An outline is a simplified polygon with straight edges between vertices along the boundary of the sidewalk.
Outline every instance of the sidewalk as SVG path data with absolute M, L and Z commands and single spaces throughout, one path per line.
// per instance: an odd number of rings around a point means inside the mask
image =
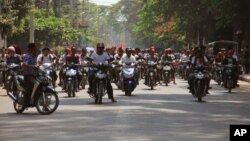
M 245 81 L 250 82 L 250 74 L 244 74 L 240 75 L 240 78 L 238 79 Z

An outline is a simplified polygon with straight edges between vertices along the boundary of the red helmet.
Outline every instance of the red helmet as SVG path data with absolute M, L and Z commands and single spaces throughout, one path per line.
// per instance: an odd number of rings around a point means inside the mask
M 154 47 L 150 47 L 149 50 L 151 52 L 155 52 L 155 48 Z
M 72 52 L 71 51 L 71 49 L 69 48 L 65 48 L 65 52 L 68 53 Z
M 218 52 L 217 54 L 220 58 L 221 56 L 222 58 L 223 54 L 222 52 Z

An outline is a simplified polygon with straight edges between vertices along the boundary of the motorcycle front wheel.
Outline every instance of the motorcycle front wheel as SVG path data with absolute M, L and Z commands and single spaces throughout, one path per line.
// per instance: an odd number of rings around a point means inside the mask
M 36 104 L 36 108 L 39 113 L 43 115 L 48 115 L 52 113 L 57 109 L 59 104 L 59 100 L 58 95 L 54 92 L 44 92 L 43 94 L 39 96 L 37 101 Z
M 16 96 L 18 100 L 18 102 L 13 102 L 13 105 L 16 112 L 20 114 L 24 112 L 22 111 L 24 111 L 26 107 L 24 106 L 25 105 L 20 103 L 24 103 L 24 94 L 21 92 L 16 93 L 19 95 Z

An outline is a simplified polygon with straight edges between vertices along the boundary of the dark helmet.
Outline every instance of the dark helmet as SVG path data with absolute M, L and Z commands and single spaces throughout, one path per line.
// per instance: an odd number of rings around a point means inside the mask
M 105 46 L 104 43 L 97 43 L 96 47 L 99 48 L 103 48 L 104 50 Z
M 82 48 L 82 51 L 86 52 L 88 50 L 86 48 Z
M 132 52 L 132 48 L 126 48 L 126 52 Z
M 47 51 L 45 50 L 49 51 L 51 50 L 47 47 L 45 47 L 41 50 L 43 51 Z
M 203 53 L 203 49 L 199 47 L 198 49 L 197 47 L 197 53 Z

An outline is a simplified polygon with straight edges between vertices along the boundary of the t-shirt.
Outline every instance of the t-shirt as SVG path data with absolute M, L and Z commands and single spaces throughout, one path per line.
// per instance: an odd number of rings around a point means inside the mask
M 122 64 L 127 63 L 135 64 L 136 62 L 136 61 L 135 57 L 131 55 L 128 59 L 127 53 L 126 55 L 125 53 L 121 59 L 121 62 Z
M 33 65 L 33 66 L 29 66 L 24 68 L 23 73 L 25 75 L 33 75 L 34 74 L 34 65 L 36 65 L 37 59 L 36 55 L 35 54 L 31 54 L 27 53 L 29 54 L 24 54 L 22 60 L 23 58 L 23 63 L 29 65 Z
M 95 52 L 91 54 L 93 55 L 90 56 L 91 60 L 92 58 L 94 62 L 98 64 L 101 63 L 105 63 L 106 60 L 107 62 L 110 58 L 109 55 L 105 52 L 101 55 L 99 55 Z
M 191 64 L 195 65 L 196 66 L 202 66 L 206 64 L 204 63 L 208 63 L 208 60 L 206 56 L 203 56 L 203 61 L 205 62 L 201 62 L 200 59 L 196 58 L 196 56 L 194 56 L 193 58 L 192 56 Z
M 20 55 L 16 54 L 13 56 L 11 56 L 7 57 L 7 59 L 6 63 L 9 64 L 13 63 L 17 64 L 21 63 L 22 60 Z
M 52 63 L 52 57 L 53 59 L 52 55 L 45 56 L 41 54 L 39 56 L 38 54 L 37 61 L 37 62 L 41 61 L 43 63 L 41 64 L 48 63 Z

